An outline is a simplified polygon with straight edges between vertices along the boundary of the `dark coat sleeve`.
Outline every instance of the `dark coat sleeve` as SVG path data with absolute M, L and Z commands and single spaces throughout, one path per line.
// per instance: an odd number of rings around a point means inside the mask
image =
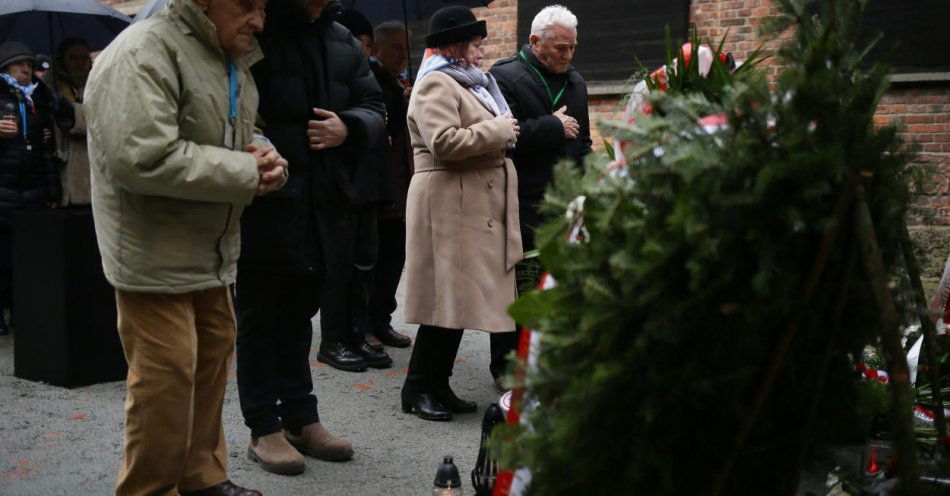
M 525 153 L 530 154 L 539 151 L 546 153 L 552 149 L 557 149 L 562 146 L 565 139 L 563 126 L 558 118 L 551 114 L 530 118 L 524 118 L 526 112 L 522 109 L 515 82 L 510 79 L 504 71 L 498 70 L 495 66 L 490 72 L 496 77 L 499 87 L 511 110 L 513 117 L 519 120 L 520 132 L 517 144 L 517 153 Z
M 350 47 L 359 57 L 361 61 L 355 75 L 351 80 L 350 87 L 350 99 L 349 106 L 338 114 L 347 126 L 349 132 L 347 143 L 354 146 L 368 148 L 373 147 L 386 132 L 384 117 L 386 111 L 382 92 L 370 68 L 366 59 L 362 57 L 361 50 L 354 37 L 350 36 Z
M 43 95 L 42 102 L 36 102 L 39 110 L 38 123 L 42 152 L 42 163 L 47 186 L 47 192 L 50 202 L 59 202 L 62 196 L 62 185 L 59 174 L 59 165 L 55 157 L 56 145 L 54 138 L 53 127 L 55 118 L 63 103 L 52 89 L 41 83 L 43 88 Z
M 586 84 L 583 80 L 579 83 L 583 89 L 583 100 L 585 104 L 582 108 L 583 110 L 577 117 L 580 127 L 579 134 L 577 138 L 581 145 L 580 155 L 583 157 L 591 153 L 592 149 L 592 140 L 590 134 L 590 121 L 588 108 L 587 104 L 589 101 Z

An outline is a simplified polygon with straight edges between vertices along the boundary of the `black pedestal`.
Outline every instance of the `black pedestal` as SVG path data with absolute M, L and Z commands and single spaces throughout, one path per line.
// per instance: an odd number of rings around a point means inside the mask
M 18 211 L 13 216 L 13 311 L 15 316 L 14 353 L 14 375 L 23 379 L 47 382 L 56 386 L 73 387 L 124 379 L 127 369 L 116 327 L 117 318 L 114 291 L 104 277 L 95 236 L 92 214 L 89 209 Z

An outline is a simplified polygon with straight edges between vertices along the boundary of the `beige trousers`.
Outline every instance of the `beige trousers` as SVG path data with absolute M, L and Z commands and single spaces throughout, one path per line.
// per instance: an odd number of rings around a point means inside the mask
M 181 294 L 137 293 L 117 290 L 118 330 L 128 365 L 124 456 L 115 491 L 116 496 L 176 496 L 181 491 L 192 491 L 216 485 L 226 480 L 227 450 L 221 420 L 229 360 L 234 345 L 236 326 L 230 294 L 226 287 Z

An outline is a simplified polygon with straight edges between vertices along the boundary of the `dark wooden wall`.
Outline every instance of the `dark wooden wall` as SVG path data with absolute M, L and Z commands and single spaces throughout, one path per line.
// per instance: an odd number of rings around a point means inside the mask
M 654 67 L 664 64 L 664 27 L 669 24 L 673 40 L 684 40 L 687 36 L 689 2 L 685 0 L 562 0 L 554 2 L 550 0 L 518 0 L 518 35 L 519 45 L 527 42 L 533 17 L 543 8 L 553 3 L 559 3 L 570 9 L 578 18 L 578 46 L 574 60 L 576 68 L 587 81 L 613 81 L 626 80 L 639 69 L 637 58 L 648 67 Z
M 637 58 L 650 69 L 663 64 L 664 52 L 664 27 L 669 24 L 673 41 L 686 39 L 689 21 L 689 0 L 556 0 L 570 9 L 579 18 L 579 42 L 574 64 L 587 81 L 625 81 L 639 69 Z M 950 72 L 950 0 L 870 0 L 862 25 L 865 33 L 881 32 L 885 37 L 871 55 L 871 60 L 887 59 L 897 73 L 934 72 Z M 518 0 L 518 46 L 528 41 L 531 21 L 542 8 L 555 2 L 551 0 Z M 428 19 L 410 24 L 413 33 L 412 56 L 414 72 L 418 65 L 424 45 L 423 39 L 427 30 Z
M 889 61 L 895 72 L 941 72 L 950 71 L 950 0 L 870 0 L 863 21 L 863 27 L 866 33 L 881 32 L 884 36 L 879 45 L 872 53 L 872 58 L 884 58 Z

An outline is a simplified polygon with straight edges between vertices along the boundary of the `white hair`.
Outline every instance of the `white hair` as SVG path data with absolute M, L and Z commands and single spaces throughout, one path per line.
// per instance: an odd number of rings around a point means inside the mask
M 578 22 L 576 16 L 567 8 L 558 4 L 543 8 L 534 18 L 531 25 L 531 34 L 536 36 L 543 37 L 546 31 L 556 24 L 572 30 L 576 31 Z

